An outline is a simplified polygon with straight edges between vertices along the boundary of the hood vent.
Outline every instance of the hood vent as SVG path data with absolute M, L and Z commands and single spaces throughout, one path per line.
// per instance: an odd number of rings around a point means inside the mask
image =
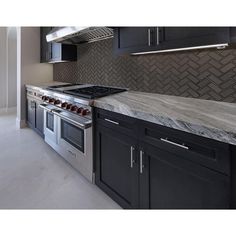
M 113 29 L 108 27 L 55 27 L 46 37 L 47 41 L 50 42 L 54 42 L 66 44 L 74 44 L 89 43 L 98 41 L 106 39 L 113 37 Z

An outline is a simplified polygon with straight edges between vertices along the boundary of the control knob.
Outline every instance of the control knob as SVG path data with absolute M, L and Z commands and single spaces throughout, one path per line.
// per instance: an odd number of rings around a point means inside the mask
M 81 114 L 82 116 L 86 116 L 87 115 L 90 113 L 89 109 L 83 109 L 82 113 Z
M 45 101 L 49 100 L 49 97 L 47 96 L 42 96 L 42 100 Z
M 67 102 L 63 102 L 61 105 L 62 108 L 66 108 L 66 107 L 68 103 Z
M 66 107 L 67 110 L 70 110 L 72 106 L 72 104 L 67 104 Z
M 49 98 L 49 103 L 54 103 L 55 101 L 55 99 L 53 98 Z
M 58 105 L 62 102 L 61 101 L 57 99 L 57 100 L 54 101 L 54 105 Z
M 83 113 L 81 112 L 85 109 L 83 107 L 79 107 L 79 109 L 78 107 L 76 112 L 79 113 Z
M 78 109 L 78 107 L 76 105 L 72 105 L 70 109 L 70 111 L 76 112 Z

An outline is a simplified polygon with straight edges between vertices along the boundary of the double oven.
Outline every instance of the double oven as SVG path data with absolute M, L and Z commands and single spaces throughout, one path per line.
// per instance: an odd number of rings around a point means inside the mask
M 45 141 L 85 177 L 91 182 L 94 182 L 93 171 L 93 140 L 92 136 L 93 132 L 92 127 L 92 120 L 85 117 L 82 117 L 76 114 L 74 114 L 59 107 L 55 107 L 54 105 L 44 103 L 40 105 L 44 110 L 44 131 Z
M 93 85 L 65 84 L 46 87 L 39 90 L 40 92 L 42 101 L 39 107 L 43 108 L 43 114 L 44 118 L 43 123 L 44 137 L 45 141 L 76 169 L 91 182 L 94 182 L 93 155 L 93 133 L 92 110 L 92 106 L 95 98 L 98 98 L 125 91 L 127 89 Z

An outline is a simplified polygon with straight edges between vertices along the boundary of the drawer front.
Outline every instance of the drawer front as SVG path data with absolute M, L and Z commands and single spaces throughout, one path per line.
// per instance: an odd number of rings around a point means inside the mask
M 98 124 L 112 129 L 131 136 L 136 136 L 135 127 L 136 121 L 137 120 L 130 117 L 113 112 L 101 109 L 97 109 L 96 107 L 95 112 L 95 116 L 96 124 Z
M 143 141 L 173 153 L 201 165 L 228 175 L 230 174 L 230 152 L 229 147 L 230 145 L 206 138 L 169 128 L 154 124 L 153 123 L 141 122 L 139 126 L 142 127 L 139 129 L 141 140 Z

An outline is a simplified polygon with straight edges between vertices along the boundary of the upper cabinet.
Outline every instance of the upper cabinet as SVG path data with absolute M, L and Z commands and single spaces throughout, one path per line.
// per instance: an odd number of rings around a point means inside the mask
M 46 40 L 46 36 L 52 29 L 52 27 L 41 27 L 41 59 L 41 63 L 48 62 L 53 63 L 65 61 L 76 61 L 77 59 L 77 47 L 74 45 L 69 45 L 58 43 L 48 43 Z
M 141 51 L 146 51 L 155 50 L 155 49 L 160 43 L 163 40 L 161 36 L 163 35 L 162 28 L 158 27 L 122 27 L 118 28 L 114 28 L 114 48 L 115 52 L 119 54 L 122 53 L 129 53 Z
M 122 27 L 114 29 L 114 50 L 116 54 L 135 53 L 151 52 L 174 49 L 179 49 L 193 47 L 199 47 L 213 45 L 218 45 L 228 43 L 230 43 L 230 27 Z

